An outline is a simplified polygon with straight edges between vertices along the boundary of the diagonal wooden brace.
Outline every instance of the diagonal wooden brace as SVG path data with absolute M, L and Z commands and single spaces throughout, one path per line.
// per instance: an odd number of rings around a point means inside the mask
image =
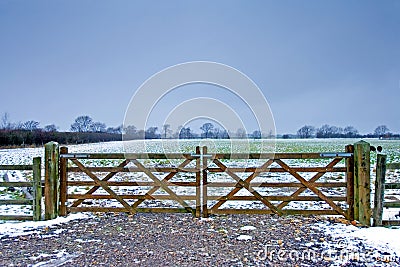
M 129 162 L 129 160 L 126 160 L 117 166 L 117 167 L 118 170 L 116 171 L 108 173 L 102 180 L 102 181 L 106 181 L 110 180 L 113 176 L 117 174 L 118 172 L 119 168 L 121 171 Z M 86 192 L 86 194 L 92 194 L 100 188 L 102 186 L 95 186 Z M 77 199 L 79 200 L 74 201 L 71 207 L 76 207 L 80 205 L 84 200 L 85 199 Z M 85 170 L 81 168 L 80 168 L 83 172 Z M 82 164 L 83 168 L 85 168 Z M 76 164 L 75 161 L 74 163 Z M 78 164 L 77 166 L 79 167 Z
M 239 183 L 237 186 L 221 199 L 214 205 L 211 208 L 211 210 L 215 210 L 217 209 L 230 199 L 232 197 L 243 188 Z M 245 179 L 244 182 L 249 183 L 261 173 L 265 171 L 273 162 L 272 158 L 271 160 L 270 158 L 268 161 L 258 168 L 257 168 L 255 172 L 254 172 Z
M 288 165 L 279 159 L 275 160 L 276 164 L 277 163 L 305 186 L 313 192 L 321 199 L 331 206 L 335 211 L 347 218 L 347 213 L 345 212 L 330 199 L 314 186 L 313 187 L 312 183 L 306 180 L 300 175 L 296 172 L 291 169 Z
M 271 202 L 266 199 L 260 194 L 255 190 L 253 189 L 249 183 L 244 181 L 227 167 L 223 164 L 217 159 L 214 159 L 213 162 L 225 172 L 238 182 L 238 184 L 244 188 L 245 188 L 259 200 L 263 203 L 275 213 L 279 215 L 282 215 L 282 210 L 274 206 Z
M 122 197 L 118 195 L 113 191 L 110 188 L 107 184 L 107 182 L 99 179 L 98 177 L 91 172 L 85 168 L 85 166 L 76 159 L 72 159 L 73 162 L 84 172 L 91 178 L 92 178 L 97 185 L 97 186 L 101 187 L 108 193 L 121 203 L 129 212 L 130 214 L 134 214 L 136 212 L 135 209 L 130 206 Z

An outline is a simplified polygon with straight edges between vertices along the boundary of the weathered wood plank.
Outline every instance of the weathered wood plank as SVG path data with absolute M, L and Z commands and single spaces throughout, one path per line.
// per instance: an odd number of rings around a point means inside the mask
M 129 212 L 126 208 L 120 207 L 67 207 L 67 211 L 70 212 L 124 212 L 128 213 Z M 193 211 L 188 211 L 187 209 L 183 208 L 138 208 L 134 211 L 138 212 L 157 213 L 193 213 Z
M 376 226 L 381 226 L 382 224 L 382 218 L 384 199 L 385 180 L 386 166 L 386 160 L 387 156 L 382 154 L 378 154 L 377 156 L 376 169 L 375 192 L 374 202 L 373 219 L 373 225 Z
M 0 215 L 0 220 L 12 220 L 27 221 L 31 221 L 33 220 L 33 216 L 25 215 Z
M 385 183 L 384 187 L 386 188 L 384 189 L 400 189 L 400 183 Z
M 297 172 L 346 172 L 347 169 L 344 167 L 334 167 L 330 168 L 322 167 L 292 167 L 293 170 Z M 269 168 L 260 168 L 252 167 L 250 168 L 229 168 L 231 171 L 236 173 L 241 172 L 259 172 L 278 173 L 283 173 L 287 171 L 282 168 L 273 167 Z M 222 172 L 224 171 L 220 168 L 210 167 L 212 168 L 208 168 L 208 171 L 212 173 Z
M 0 187 L 31 187 L 33 183 L 31 182 L 0 182 Z
M 346 168 L 346 172 L 347 192 L 347 202 L 349 207 L 347 213 L 348 211 L 348 216 L 349 220 L 354 220 L 354 146 L 352 145 L 347 145 L 345 148 L 346 153 L 353 153 L 353 157 L 346 158 L 345 162 Z
M 0 170 L 32 170 L 33 168 L 33 166 L 31 165 L 0 165 Z
M 1 199 L 0 201 L 0 205 L 32 205 L 32 201 L 34 200 L 28 199 Z
M 268 209 L 219 209 L 215 210 L 208 210 L 209 214 L 274 214 L 274 212 Z M 286 209 L 282 210 L 283 215 L 339 215 L 338 211 L 332 210 L 284 210 Z
M 33 195 L 34 199 L 33 204 L 33 220 L 36 221 L 40 221 L 42 218 L 42 191 L 41 170 L 41 158 L 36 156 L 33 160 Z
M 387 170 L 391 170 L 400 169 L 400 163 L 388 163 L 386 167 Z
M 400 201 L 392 201 L 390 202 L 385 202 L 383 203 L 383 207 L 388 208 L 400 208 Z
M 355 210 L 354 214 L 357 221 L 364 225 L 370 226 L 371 222 L 370 218 L 372 214 L 370 199 L 370 144 L 364 141 L 361 141 L 354 144 L 354 156 L 355 164 L 354 179 L 355 199 L 354 204 Z
M 284 183 L 286 182 L 280 183 L 279 182 L 273 183 L 267 183 L 269 182 L 262 183 L 252 182 L 249 184 L 253 187 L 263 187 L 282 188 L 289 187 L 302 188 L 306 189 L 306 188 L 303 184 L 294 182 L 290 183 Z M 335 188 L 346 188 L 347 184 L 348 183 L 342 182 L 321 182 L 317 183 L 312 183 L 314 187 Z M 210 182 L 209 184 L 208 182 L 208 187 L 237 187 L 242 188 L 237 183 L 229 182 Z
M 202 208 L 201 207 L 202 212 L 202 216 L 206 219 L 209 215 L 208 210 L 208 198 L 207 200 L 208 194 L 208 170 L 207 172 L 208 164 L 208 159 L 207 157 L 203 157 L 201 158 L 202 162 L 202 167 L 201 165 L 202 171 L 202 204 L 201 202 Z M 203 155 L 207 155 L 207 148 L 208 147 L 204 146 L 201 151 Z
M 125 199 L 131 199 L 150 200 L 176 200 L 169 195 L 161 194 L 157 195 L 153 194 L 155 195 L 118 195 L 120 198 Z M 68 196 L 67 194 L 67 199 L 115 199 L 115 197 L 111 195 L 99 194 L 69 194 Z M 196 195 L 178 195 L 181 199 L 186 200 L 196 200 Z
M 127 167 L 123 168 L 117 167 L 92 167 L 88 166 L 90 167 L 86 167 L 86 169 L 92 172 L 126 172 L 124 173 L 131 172 L 133 173 L 142 172 L 139 168 L 135 167 Z M 152 172 L 161 172 L 159 173 L 168 172 L 174 172 L 193 173 L 198 172 L 198 169 L 194 168 L 188 168 L 168 167 L 145 167 L 148 169 Z M 68 167 L 67 171 L 70 172 L 83 172 L 80 168 L 76 167 Z
M 299 196 L 295 197 L 287 196 L 264 196 L 264 198 L 270 201 L 324 201 L 324 200 L 317 196 Z M 260 201 L 254 196 L 232 196 L 228 198 L 225 196 L 219 196 L 211 195 L 213 196 L 208 196 L 208 200 L 216 200 L 233 201 Z M 327 198 L 333 201 L 346 201 L 346 196 L 330 196 Z M 215 208 L 214 206 L 211 208 Z
M 383 220 L 382 223 L 383 226 L 400 226 L 400 220 Z
M 44 161 L 45 169 L 45 220 L 53 219 L 58 216 L 59 208 L 59 162 L 59 147 L 58 143 L 54 142 L 50 142 L 45 145 L 45 163 Z
M 67 214 L 66 204 L 67 186 L 68 186 L 67 181 L 68 183 L 67 170 L 68 166 L 67 165 L 68 159 L 61 156 L 68 153 L 68 148 L 66 147 L 61 147 L 60 150 L 60 201 L 60 216 L 66 216 Z
M 156 186 L 156 183 L 152 182 L 137 182 L 131 181 L 133 182 L 123 181 L 108 181 L 106 182 L 108 186 L 137 186 Z M 191 187 L 193 187 L 197 185 L 197 183 L 195 182 L 173 182 L 169 181 L 165 183 L 169 186 Z M 92 186 L 96 185 L 94 181 L 68 181 L 67 184 L 69 186 Z

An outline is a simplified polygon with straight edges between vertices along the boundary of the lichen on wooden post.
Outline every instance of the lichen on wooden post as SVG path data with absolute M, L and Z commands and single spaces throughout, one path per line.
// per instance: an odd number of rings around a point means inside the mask
M 42 196 L 42 192 L 41 171 L 41 158 L 36 156 L 33 160 L 33 220 L 36 221 L 40 221 L 41 219 L 41 214 L 42 210 L 41 206 Z
M 45 220 L 53 219 L 58 216 L 59 206 L 59 146 L 57 142 L 50 142 L 45 145 L 45 205 Z
M 385 182 L 386 166 L 386 160 L 387 156 L 383 154 L 377 154 L 376 170 L 375 193 L 374 199 L 373 222 L 373 226 L 381 226 L 382 224 L 382 218 L 384 199 Z
M 372 214 L 370 199 L 370 144 L 364 141 L 361 141 L 354 144 L 354 218 L 364 225 L 371 226 L 371 212 Z

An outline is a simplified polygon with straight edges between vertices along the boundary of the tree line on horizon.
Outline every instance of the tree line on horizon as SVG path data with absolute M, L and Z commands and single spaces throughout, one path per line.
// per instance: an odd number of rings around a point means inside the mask
M 400 137 L 400 135 L 398 134 L 391 133 L 389 128 L 385 125 L 380 125 L 376 127 L 373 133 L 365 134 L 360 134 L 356 128 L 352 126 L 348 126 L 344 128 L 335 126 L 327 125 L 329 124 L 325 124 L 320 127 L 316 128 L 310 125 L 306 125 L 300 128 L 297 132 L 297 137 L 302 139 L 313 138 L 360 138 L 364 137 L 371 138 L 389 138 Z
M 8 113 L 4 113 L 0 122 L 0 145 L 4 146 L 13 145 L 17 146 L 24 145 L 41 145 L 50 141 L 56 141 L 63 144 L 99 142 L 141 139 L 196 139 L 201 138 L 224 139 L 244 139 L 249 138 L 253 139 L 270 138 L 274 138 L 272 131 L 269 133 L 263 133 L 259 130 L 255 130 L 251 133 L 247 133 L 245 129 L 239 128 L 234 132 L 221 129 L 210 122 L 206 122 L 200 128 L 201 134 L 188 127 L 179 126 L 174 132 L 169 124 L 165 124 L 160 128 L 153 126 L 146 129 L 138 129 L 133 125 L 127 126 L 107 127 L 105 123 L 94 121 L 91 117 L 86 115 L 78 116 L 70 126 L 70 131 L 58 131 L 59 128 L 54 124 L 50 124 L 41 128 L 38 121 L 31 120 L 24 122 L 14 123 L 10 121 Z M 296 135 L 282 135 L 281 138 L 347 138 L 370 137 L 399 137 L 399 135 L 391 133 L 387 126 L 383 125 L 378 126 L 373 133 L 362 136 L 354 126 L 348 126 L 343 128 L 326 124 L 318 128 L 308 125 L 303 126 L 298 130 Z

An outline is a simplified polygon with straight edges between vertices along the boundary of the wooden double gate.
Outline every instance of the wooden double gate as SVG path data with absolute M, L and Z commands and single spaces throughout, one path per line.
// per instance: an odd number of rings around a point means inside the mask
M 371 212 L 369 205 L 369 143 L 360 142 L 353 145 L 346 146 L 346 150 L 339 153 L 264 153 L 236 154 L 226 153 L 218 154 L 208 153 L 207 147 L 197 147 L 194 153 L 179 153 L 161 154 L 157 153 L 129 154 L 69 153 L 66 147 L 60 148 L 59 163 L 60 187 L 59 215 L 65 215 L 71 212 L 127 212 L 133 214 L 137 212 L 180 212 L 191 213 L 197 217 L 206 217 L 212 214 L 236 214 L 240 213 L 285 215 L 294 214 L 312 214 L 341 215 L 350 220 L 356 219 L 368 225 Z

